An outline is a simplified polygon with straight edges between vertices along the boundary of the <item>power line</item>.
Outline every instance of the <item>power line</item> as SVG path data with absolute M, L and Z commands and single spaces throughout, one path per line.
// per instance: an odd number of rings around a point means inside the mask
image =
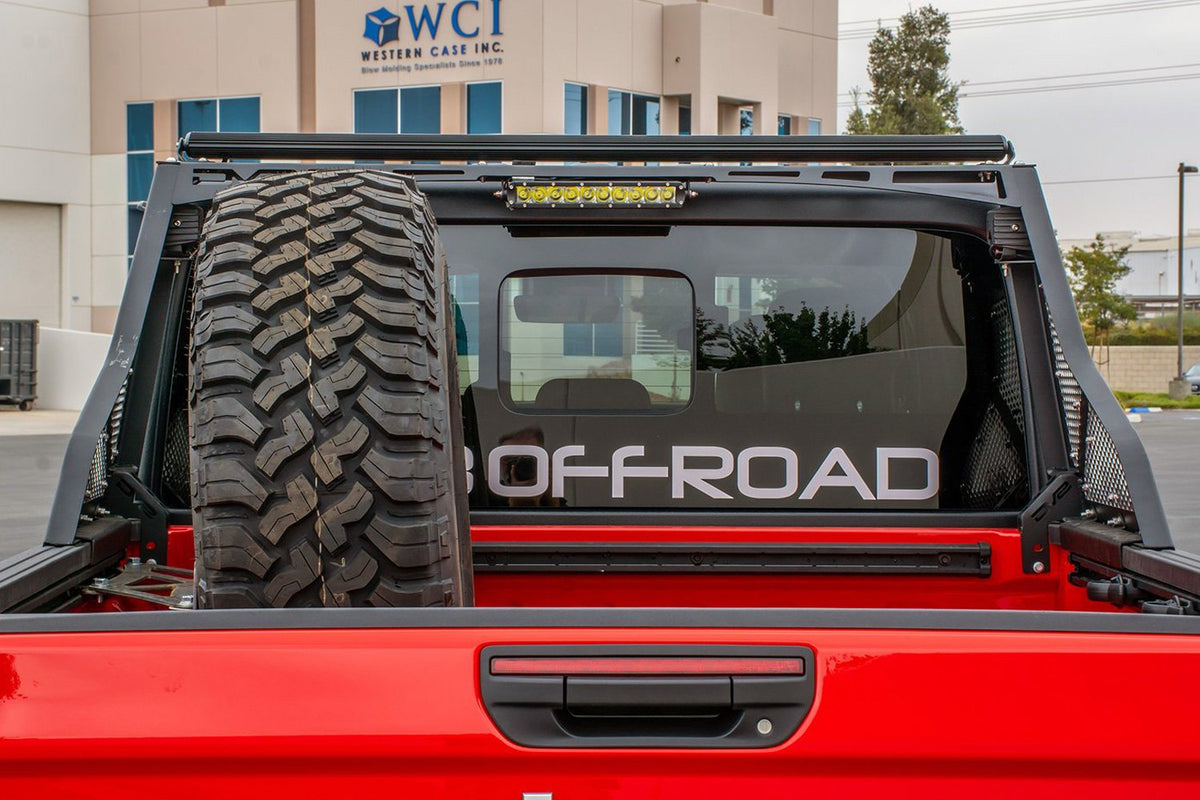
M 1041 185 L 1045 186 L 1056 185 L 1065 185 L 1124 182 L 1136 181 L 1159 180 L 1175 179 L 1175 175 L 1160 175 L 1155 176 L 1120 177 L 1068 180 L 1042 181 Z
M 1180 75 L 1158 76 L 1100 81 L 1082 82 L 1039 87 L 1018 87 L 998 89 L 975 92 L 967 91 L 958 93 L 959 99 L 1021 95 L 1085 89 L 1104 88 L 1162 83 L 1200 79 L 1200 72 Z M 852 108 L 855 104 L 853 100 L 844 100 L 837 103 L 838 108 Z M 863 104 L 869 106 L 869 102 Z
M 1184 69 L 1200 67 L 1200 62 L 1194 63 L 1102 71 L 1022 78 L 1015 78 L 991 81 L 976 81 L 968 80 L 963 83 L 965 87 L 993 86 L 998 85 L 1028 83 L 1043 81 L 1062 80 L 1089 77 L 1096 77 L 1179 69 Z M 841 92 L 839 97 L 852 97 L 854 92 Z
M 997 11 L 1011 11 L 1015 9 L 1050 6 L 1073 5 L 1078 5 L 1088 0 L 1051 0 L 1044 2 L 1038 2 L 981 8 L 977 9 L 968 9 L 948 12 L 948 16 L 952 17 Z M 857 25 L 882 23 L 883 21 L 894 22 L 899 21 L 900 17 L 888 17 L 886 18 L 873 18 L 840 22 L 838 27 L 846 27 Z
M 951 14 L 951 32 L 971 29 L 1083 18 L 1185 7 L 1199 4 L 1200 0 L 1127 0 L 1121 2 L 1009 14 L 1001 14 L 973 19 L 955 19 L 963 13 Z M 839 32 L 839 39 L 844 41 L 873 38 L 878 30 L 877 26 L 846 29 Z

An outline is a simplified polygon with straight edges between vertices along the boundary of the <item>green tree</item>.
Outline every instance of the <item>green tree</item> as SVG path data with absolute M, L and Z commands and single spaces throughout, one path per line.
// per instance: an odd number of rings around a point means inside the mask
M 1131 321 L 1137 318 L 1136 308 L 1115 291 L 1117 281 L 1130 273 L 1131 268 L 1124 260 L 1129 248 L 1108 245 L 1101 234 L 1097 234 L 1093 242 L 1086 249 L 1074 246 L 1063 256 L 1080 320 L 1092 329 L 1099 344 L 1107 344 L 1109 331 L 1117 321 Z
M 858 101 L 860 90 L 854 89 L 855 108 L 848 119 L 847 132 L 851 134 L 956 134 L 964 132 L 958 117 L 958 94 L 961 84 L 950 80 L 947 73 L 949 62 L 948 50 L 950 27 L 948 15 L 929 5 L 901 16 L 896 30 L 880 27 L 869 45 L 868 75 L 873 86 L 868 94 L 870 110 L 864 112 Z

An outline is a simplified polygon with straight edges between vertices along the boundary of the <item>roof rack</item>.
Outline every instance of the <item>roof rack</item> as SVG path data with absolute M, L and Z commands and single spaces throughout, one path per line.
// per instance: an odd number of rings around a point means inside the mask
M 679 162 L 818 163 L 957 163 L 1006 162 L 1014 157 L 1014 148 L 1005 136 L 993 135 L 921 136 L 599 136 L 551 135 L 449 135 L 301 133 L 229 133 L 189 132 L 179 141 L 179 154 L 192 158 L 233 159 L 391 160 L 605 162 L 628 161 Z

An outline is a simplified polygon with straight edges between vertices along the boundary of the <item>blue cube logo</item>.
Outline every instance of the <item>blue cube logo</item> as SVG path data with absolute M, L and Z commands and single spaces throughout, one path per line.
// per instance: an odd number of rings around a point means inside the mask
M 367 13 L 365 17 L 365 23 L 364 38 L 371 39 L 378 47 L 399 40 L 400 17 L 386 8 L 382 7 L 374 11 Z

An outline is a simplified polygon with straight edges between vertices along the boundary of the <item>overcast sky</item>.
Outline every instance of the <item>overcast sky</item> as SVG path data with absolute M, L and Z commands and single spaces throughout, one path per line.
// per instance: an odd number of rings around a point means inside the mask
M 959 114 L 968 133 L 1002 133 L 1015 143 L 1018 160 L 1038 165 L 1054 224 L 1061 238 L 1091 237 L 1097 231 L 1135 230 L 1147 234 L 1174 234 L 1177 228 L 1178 162 L 1200 165 L 1200 0 L 1059 0 L 1037 3 L 1026 0 L 938 0 L 932 5 L 952 15 L 950 77 L 964 82 Z M 869 88 L 866 72 L 868 37 L 854 38 L 853 34 L 874 29 L 874 19 L 894 27 L 896 17 L 924 3 L 899 0 L 840 0 L 839 103 L 848 101 L 851 87 Z M 1187 178 L 1186 225 L 1200 229 L 1200 174 Z M 1043 92 L 1025 91 L 1042 87 L 1133 81 L 1137 83 Z M 1018 23 L 1029 16 L 1067 15 L 1071 18 Z M 843 132 L 849 107 L 839 106 L 838 132 Z M 1165 176 L 1157 180 L 1112 181 L 1112 179 Z M 1191 79 L 1164 81 L 1160 78 L 1190 74 Z M 1022 92 L 987 96 L 981 93 L 1014 90 Z M 1122 8 L 1137 8 L 1133 13 L 1111 13 Z M 1053 76 L 1054 80 L 1024 80 Z

